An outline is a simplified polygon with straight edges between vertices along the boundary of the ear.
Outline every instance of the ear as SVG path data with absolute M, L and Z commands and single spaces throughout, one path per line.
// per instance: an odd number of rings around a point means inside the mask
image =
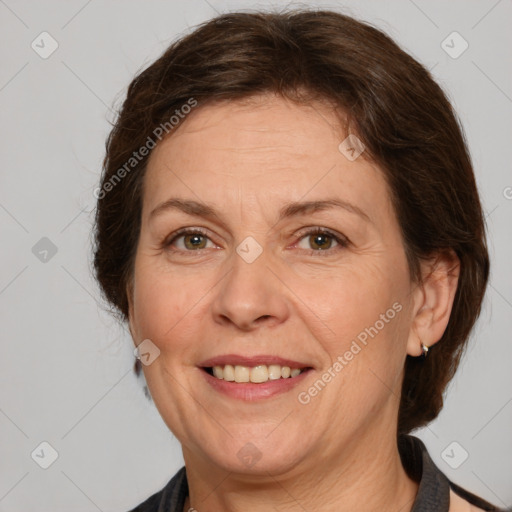
M 413 301 L 414 307 L 411 328 L 407 344 L 407 353 L 412 356 L 422 356 L 422 344 L 430 347 L 440 340 L 448 324 L 458 283 L 460 271 L 460 260 L 453 250 L 438 253 L 428 260 L 421 262 L 422 281 L 413 292 Z
M 133 293 L 133 283 L 131 279 L 126 286 L 126 293 L 128 304 L 128 324 L 129 330 L 135 346 L 136 344 L 137 334 L 137 330 L 135 325 L 134 316 Z

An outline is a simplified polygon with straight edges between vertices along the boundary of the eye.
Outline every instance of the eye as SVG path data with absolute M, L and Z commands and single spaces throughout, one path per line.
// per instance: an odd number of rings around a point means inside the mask
M 301 241 L 296 245 L 299 245 L 305 242 L 310 247 L 300 247 L 306 250 L 309 250 L 310 254 L 326 255 L 330 254 L 334 251 L 348 246 L 348 240 L 329 231 L 324 228 L 314 228 L 302 233 L 301 234 Z M 333 247 L 333 242 L 336 244 Z
M 165 247 L 177 246 L 177 250 L 189 252 L 207 248 L 207 241 L 209 239 L 205 231 L 199 228 L 184 228 L 175 233 L 172 238 L 164 242 Z M 176 243 L 181 239 L 182 239 L 182 243 Z M 212 246 L 215 247 L 215 246 L 212 242 Z
M 336 234 L 324 228 L 315 227 L 300 234 L 300 240 L 296 246 L 307 251 L 311 254 L 324 256 L 330 254 L 335 251 L 348 246 L 348 240 L 344 237 Z M 163 244 L 164 247 L 177 252 L 192 252 L 204 249 L 217 247 L 209 238 L 206 231 L 200 228 L 183 228 L 175 233 L 167 240 Z M 299 247 L 305 242 L 310 247 Z M 211 244 L 209 248 L 207 245 L 209 240 Z

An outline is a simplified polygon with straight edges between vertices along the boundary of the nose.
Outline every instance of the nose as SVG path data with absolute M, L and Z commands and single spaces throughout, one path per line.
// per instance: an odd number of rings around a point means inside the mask
M 215 322 L 224 325 L 230 325 L 244 331 L 250 331 L 262 326 L 274 326 L 286 321 L 289 315 L 290 305 L 286 293 L 287 288 L 279 278 L 269 267 L 264 251 L 255 261 L 248 263 L 235 252 L 233 255 L 231 267 L 216 289 L 216 295 L 212 303 L 212 312 Z

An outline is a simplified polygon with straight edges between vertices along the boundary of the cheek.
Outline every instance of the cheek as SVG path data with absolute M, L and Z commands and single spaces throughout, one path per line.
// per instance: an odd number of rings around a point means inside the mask
M 321 400 L 334 401 L 340 405 L 339 413 L 347 422 L 347 429 L 351 422 L 375 413 L 389 400 L 393 400 L 400 395 L 401 376 L 406 352 L 407 328 L 407 308 L 404 282 L 397 276 L 391 276 L 384 272 L 357 271 L 353 269 L 342 278 L 325 280 L 323 288 L 307 285 L 309 295 L 307 303 L 316 315 L 311 315 L 317 328 L 310 330 L 322 348 L 326 358 L 326 366 L 322 371 L 336 376 Z
M 133 314 L 137 335 L 142 339 L 149 338 L 162 349 L 166 340 L 170 339 L 179 328 L 180 323 L 191 309 L 191 305 L 198 300 L 195 296 L 194 289 L 187 286 L 180 277 L 170 275 L 149 264 L 141 265 L 135 267 L 134 291 L 133 296 Z
M 321 346 L 332 366 L 340 358 L 344 369 L 338 373 L 345 376 L 339 382 L 352 389 L 366 383 L 369 389 L 375 388 L 376 397 L 387 386 L 392 389 L 396 387 L 403 363 L 407 333 L 407 277 L 405 269 L 399 269 L 391 262 L 387 264 L 383 261 L 369 263 L 368 259 L 365 264 L 348 266 L 320 279 L 308 280 L 296 278 L 294 292 L 305 302 L 300 308 L 304 315 L 313 335 Z
M 358 268 L 354 266 L 347 267 L 315 279 L 302 279 L 297 275 L 294 281 L 294 291 L 304 304 L 301 309 L 310 309 L 317 317 L 317 321 L 324 324 L 326 331 L 332 330 L 333 339 L 344 339 L 355 336 L 358 332 L 378 321 L 381 314 L 385 314 L 396 301 L 401 302 L 403 295 L 403 287 L 400 282 L 399 276 L 391 276 L 383 267 L 365 265 Z M 396 311 L 392 310 L 389 316 L 393 316 Z

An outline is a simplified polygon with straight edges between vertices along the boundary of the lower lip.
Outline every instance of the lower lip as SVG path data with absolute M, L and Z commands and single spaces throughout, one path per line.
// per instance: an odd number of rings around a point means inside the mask
M 205 376 L 206 382 L 210 385 L 217 391 L 233 398 L 245 401 L 255 401 L 272 397 L 289 391 L 304 381 L 311 371 L 311 369 L 304 371 L 296 377 L 290 378 L 282 378 L 258 384 L 254 383 L 241 383 L 231 382 L 216 378 L 201 368 L 201 373 Z

